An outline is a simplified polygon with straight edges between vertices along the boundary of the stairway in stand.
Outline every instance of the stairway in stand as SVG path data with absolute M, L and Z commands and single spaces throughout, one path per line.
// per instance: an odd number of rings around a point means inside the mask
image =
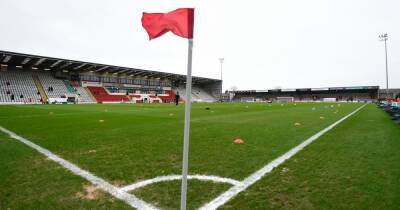
M 37 74 L 33 73 L 32 76 L 32 77 L 39 92 L 43 103 L 47 103 L 48 102 L 48 98 L 42 85 L 37 75 Z

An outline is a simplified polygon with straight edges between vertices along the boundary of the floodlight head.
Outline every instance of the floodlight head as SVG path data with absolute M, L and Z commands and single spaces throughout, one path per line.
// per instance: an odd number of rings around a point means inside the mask
M 379 38 L 382 40 L 380 41 L 384 41 L 388 40 L 388 34 L 387 33 L 379 35 Z
M 220 60 L 219 61 L 222 63 L 224 62 L 224 58 L 222 57 L 218 59 Z

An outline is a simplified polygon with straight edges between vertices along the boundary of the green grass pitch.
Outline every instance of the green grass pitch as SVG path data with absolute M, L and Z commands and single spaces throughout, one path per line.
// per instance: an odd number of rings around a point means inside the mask
M 224 205 L 220 209 L 398 209 L 400 204 L 400 128 L 392 122 L 386 114 L 371 103 L 331 130 Z M 125 186 L 136 182 L 161 176 L 181 173 L 184 107 L 167 104 L 98 104 L 94 105 L 46 105 L 0 106 L 0 126 L 4 127 L 117 186 Z M 357 103 L 340 104 L 312 103 L 283 104 L 247 103 L 229 103 L 223 104 L 193 104 L 192 111 L 189 168 L 189 174 L 211 175 L 229 178 L 240 181 L 311 136 L 345 116 L 362 105 Z M 89 182 L 65 169 L 29 147 L 0 132 L 0 209 L 132 209 L 127 204 L 100 190 L 92 189 Z M 153 184 L 130 192 L 143 200 L 163 209 L 179 209 L 180 184 L 178 180 Z M 207 181 L 189 180 L 188 207 L 195 210 L 230 188 L 230 184 Z M 233 144 L 234 138 L 242 138 L 245 143 L 241 145 Z

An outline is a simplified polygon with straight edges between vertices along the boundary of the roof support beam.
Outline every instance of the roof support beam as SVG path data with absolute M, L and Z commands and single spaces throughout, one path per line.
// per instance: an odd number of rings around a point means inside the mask
M 31 59 L 32 58 L 28 57 L 24 59 L 21 64 L 24 65 L 28 63 Z
M 160 79 L 167 78 L 172 75 L 174 74 L 167 74 L 165 75 L 160 77 Z
M 145 73 L 147 72 L 141 71 L 140 72 L 133 74 L 133 76 L 137 76 L 141 74 Z
M 58 68 L 63 69 L 72 64 L 72 62 L 67 62 L 67 63 L 63 65 L 60 67 Z
M 77 70 L 85 66 L 86 65 L 88 64 L 86 63 L 84 63 L 72 69 Z
M 53 68 L 62 62 L 62 60 L 57 60 L 57 61 L 53 63 L 50 67 Z
M 94 70 L 96 66 L 97 65 L 90 65 L 90 66 L 82 70 L 83 71 Z
M 109 69 L 109 72 L 112 73 L 117 73 L 118 72 L 120 68 L 118 67 L 111 67 L 113 68 Z
M 47 58 L 39 58 L 41 59 L 37 59 L 39 60 L 35 62 L 34 65 L 35 66 L 37 66 L 44 62 L 46 59 Z
M 156 73 L 150 73 L 144 76 L 151 77 L 153 77 L 151 76 L 158 74 Z
M 130 69 L 124 69 L 126 70 L 122 70 L 117 73 L 124 73 L 130 71 Z
M 103 67 L 94 71 L 94 72 L 98 72 L 106 69 L 110 67 L 108 66 L 103 66 Z
M 3 63 L 6 63 L 10 61 L 12 57 L 11 55 L 7 55 L 3 60 Z

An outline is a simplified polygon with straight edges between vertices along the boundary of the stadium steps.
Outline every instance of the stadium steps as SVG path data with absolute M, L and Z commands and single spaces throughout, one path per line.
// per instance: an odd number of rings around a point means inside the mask
M 71 93 L 75 94 L 76 92 L 74 88 L 72 87 L 71 83 L 67 80 L 63 80 L 64 83 L 67 88 L 67 90 Z
M 37 75 L 37 74 L 33 73 L 35 74 L 32 74 L 32 77 L 37 88 L 40 94 L 42 101 L 43 102 L 47 103 L 48 101 L 48 96 L 46 94 L 42 84 L 41 83 Z
M 99 102 L 97 100 L 93 95 L 90 90 L 86 87 L 84 87 L 84 89 L 92 100 L 94 102 Z

